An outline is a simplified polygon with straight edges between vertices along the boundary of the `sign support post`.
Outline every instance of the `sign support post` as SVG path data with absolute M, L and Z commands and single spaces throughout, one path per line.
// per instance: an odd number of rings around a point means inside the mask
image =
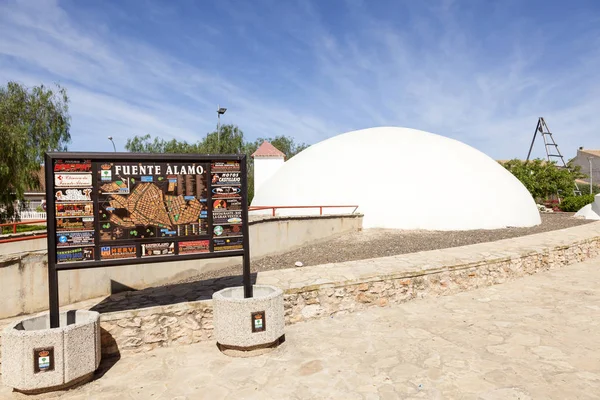
M 55 196 L 48 188 L 54 188 L 53 177 L 54 179 L 53 161 L 51 155 L 45 154 L 45 184 L 46 190 L 47 226 L 48 274 L 49 305 L 50 323 L 50 328 L 57 328 L 60 326 L 59 311 L 58 272 L 56 268 L 56 236 L 54 227 L 55 213 Z
M 241 158 L 240 165 L 244 190 L 242 190 L 242 212 L 244 221 L 242 231 L 243 229 L 243 245 L 245 250 L 243 257 L 243 274 L 244 296 L 245 298 L 249 298 L 253 297 L 253 289 L 251 281 L 250 256 L 249 230 L 248 211 L 247 186 L 247 167 L 246 154 Z

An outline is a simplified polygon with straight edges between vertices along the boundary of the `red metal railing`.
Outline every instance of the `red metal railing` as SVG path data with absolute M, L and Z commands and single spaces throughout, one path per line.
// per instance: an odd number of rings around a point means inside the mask
M 30 220 L 32 221 L 27 221 L 13 222 L 0 224 L 0 233 L 3 232 L 3 228 L 7 226 L 12 226 L 12 233 L 15 234 L 17 233 L 17 226 L 21 225 L 36 224 L 46 224 L 46 220 Z M 47 236 L 46 232 L 41 234 L 29 235 L 21 237 L 16 238 L 0 239 L 0 243 L 5 243 L 32 239 L 43 238 Z
M 315 208 L 319 208 L 320 212 L 319 215 L 323 215 L 323 208 L 354 208 L 352 214 L 357 211 L 358 205 L 318 205 L 314 206 L 253 206 L 249 207 L 248 211 L 267 210 L 272 209 L 272 216 L 276 216 L 276 209 L 296 209 Z

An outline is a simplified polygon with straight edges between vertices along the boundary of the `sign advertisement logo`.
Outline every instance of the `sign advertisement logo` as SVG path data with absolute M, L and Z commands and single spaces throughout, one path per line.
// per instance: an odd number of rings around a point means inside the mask
M 71 248 L 61 248 L 56 250 L 57 263 L 75 262 L 90 261 L 94 261 L 95 247 L 73 247 Z
M 178 243 L 179 249 L 179 254 L 182 255 L 189 254 L 206 253 L 210 251 L 209 247 L 211 242 L 208 240 L 199 240 L 197 241 L 182 241 Z
M 91 195 L 92 189 L 67 189 L 65 190 L 59 190 L 55 192 L 55 197 L 57 202 L 80 201 L 91 201 Z
M 54 350 L 53 346 L 48 348 L 42 348 L 34 349 L 33 354 L 33 359 L 34 373 L 46 372 L 54 370 Z
M 55 186 L 58 187 L 74 187 L 72 188 L 91 187 L 92 185 L 92 174 L 55 174 L 54 176 Z
M 101 180 L 104 181 L 111 181 L 112 179 L 112 172 L 109 168 L 108 170 L 101 170 Z
M 251 313 L 252 332 L 261 332 L 265 331 L 266 327 L 266 321 L 265 314 L 264 310 L 259 312 L 255 312 Z
M 101 246 L 100 250 L 100 254 L 101 260 L 112 259 L 118 259 L 137 258 L 137 250 L 136 246 L 128 245 L 118 245 L 116 246 Z
M 142 244 L 142 257 L 175 255 L 175 251 L 174 242 L 159 242 L 157 243 L 146 243 Z

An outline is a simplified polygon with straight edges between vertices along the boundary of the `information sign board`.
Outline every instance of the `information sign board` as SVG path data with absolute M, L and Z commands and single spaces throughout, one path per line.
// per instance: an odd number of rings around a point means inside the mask
M 249 252 L 246 155 L 142 154 L 120 153 L 47 153 L 46 158 L 46 179 L 49 270 L 51 321 L 57 318 L 58 302 L 57 271 L 74 269 L 232 256 L 244 256 L 244 285 L 247 298 L 251 296 L 252 288 L 249 282 Z

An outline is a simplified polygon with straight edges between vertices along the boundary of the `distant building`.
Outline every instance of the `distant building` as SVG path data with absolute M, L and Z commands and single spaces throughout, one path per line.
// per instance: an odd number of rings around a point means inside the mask
M 47 218 L 44 210 L 46 201 L 45 186 L 45 173 L 44 166 L 41 166 L 36 175 L 39 180 L 40 188 L 27 188 L 24 194 L 24 209 L 20 213 L 21 220 L 35 219 L 35 220 Z
M 600 184 L 600 150 L 585 149 L 581 146 L 577 151 L 577 156 L 573 160 L 573 164 L 581 167 L 581 172 L 589 176 L 590 174 L 590 160 L 591 158 L 592 170 L 592 176 L 593 184 Z M 583 181 L 589 184 L 589 178 L 584 178 Z
M 254 159 L 254 192 L 256 192 L 260 186 L 279 170 L 279 168 L 285 163 L 285 154 L 272 145 L 269 141 L 264 141 L 252 155 Z

